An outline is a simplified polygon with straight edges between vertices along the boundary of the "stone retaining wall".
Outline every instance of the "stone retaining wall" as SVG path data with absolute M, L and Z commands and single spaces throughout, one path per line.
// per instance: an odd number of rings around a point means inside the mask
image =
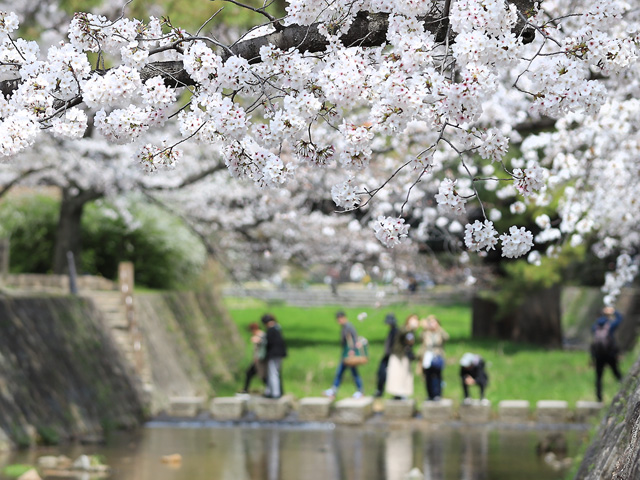
M 2 285 L 14 289 L 23 290 L 31 292 L 44 292 L 69 293 L 69 275 L 39 274 L 10 274 L 3 278 Z M 99 276 L 83 275 L 79 275 L 76 279 L 77 288 L 81 291 L 104 290 L 117 290 L 117 286 L 115 282 Z

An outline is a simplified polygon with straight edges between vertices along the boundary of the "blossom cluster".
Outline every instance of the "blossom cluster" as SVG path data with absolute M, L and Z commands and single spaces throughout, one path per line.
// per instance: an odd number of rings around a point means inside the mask
M 482 250 L 488 251 L 494 249 L 497 242 L 497 232 L 494 227 L 493 222 L 485 219 L 483 223 L 477 220 L 472 224 L 467 224 L 465 227 L 465 235 L 464 239 L 466 247 L 470 250 L 478 252 Z
M 408 235 L 409 225 L 405 225 L 405 220 L 402 218 L 397 218 L 380 216 L 373 223 L 373 229 L 376 237 L 381 243 L 387 247 L 393 247 L 400 244 L 401 239 Z
M 630 251 L 640 245 L 635 185 L 640 144 L 638 132 L 638 52 L 640 25 L 636 14 L 621 0 L 589 0 L 568 8 L 555 1 L 527 20 L 540 28 L 535 44 L 527 47 L 515 30 L 519 15 L 514 5 L 500 0 L 456 0 L 449 11 L 450 36 L 442 40 L 423 15 L 440 19 L 442 3 L 429 0 L 291 0 L 284 26 L 319 24 L 317 30 L 327 41 L 320 51 L 301 51 L 283 41 L 279 47 L 254 37 L 222 47 L 212 36 L 205 41 L 154 17 L 147 22 L 78 12 L 69 25 L 67 42 L 57 42 L 42 54 L 37 43 L 14 37 L 19 17 L 9 12 L 0 15 L 0 72 L 20 84 L 9 95 L 0 97 L 0 156 L 13 155 L 35 143 L 40 129 L 49 129 L 56 137 L 82 138 L 91 119 L 98 132 L 110 143 L 131 143 L 147 171 L 175 164 L 180 154 L 168 144 L 157 148 L 142 138 L 173 119 L 183 137 L 175 143 L 193 140 L 219 151 L 231 174 L 261 187 L 283 187 L 293 178 L 308 186 L 311 167 L 322 167 L 335 204 L 348 210 L 362 204 L 356 185 L 378 185 L 374 225 L 375 236 L 390 247 L 408 235 L 408 227 L 398 215 L 406 207 L 420 223 L 413 231 L 426 235 L 431 224 L 463 238 L 468 249 L 482 252 L 496 248 L 498 234 L 492 222 L 498 215 L 492 210 L 488 218 L 463 227 L 466 202 L 475 196 L 476 173 L 496 176 L 485 183 L 501 199 L 509 199 L 511 212 L 521 214 L 531 205 L 543 206 L 546 184 L 559 189 L 566 185 L 558 214 L 558 228 L 551 227 L 549 218 L 538 217 L 541 230 L 535 241 L 550 242 L 566 238 L 576 246 L 595 234 L 601 256 L 622 248 Z M 363 41 L 344 46 L 340 39 L 361 12 L 388 12 L 386 38 L 373 47 Z M 500 237 L 503 255 L 511 258 L 529 253 L 533 234 L 515 226 Z M 479 159 L 503 163 L 511 143 L 522 141 L 523 159 L 512 159 L 512 171 L 501 165 L 512 182 L 504 188 L 495 168 Z M 532 136 L 516 124 L 539 121 L 542 116 L 558 119 L 554 131 Z M 185 89 L 158 61 L 168 59 L 179 61 L 190 79 Z M 424 214 L 435 199 L 443 220 Z M 232 54 L 255 40 L 254 50 L 245 57 Z M 101 62 L 92 67 L 86 53 L 96 53 Z
M 533 235 L 523 227 L 510 226 L 508 234 L 503 234 L 499 237 L 502 243 L 502 256 L 510 258 L 513 258 L 522 256 L 529 252 L 533 245 Z

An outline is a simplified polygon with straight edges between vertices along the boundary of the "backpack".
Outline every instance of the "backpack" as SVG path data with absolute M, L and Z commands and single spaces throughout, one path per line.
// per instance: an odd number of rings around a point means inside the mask
M 595 355 L 599 355 L 607 353 L 611 351 L 612 347 L 612 339 L 610 333 L 610 324 L 607 320 L 603 325 L 598 325 L 595 329 L 591 346 L 592 353 Z

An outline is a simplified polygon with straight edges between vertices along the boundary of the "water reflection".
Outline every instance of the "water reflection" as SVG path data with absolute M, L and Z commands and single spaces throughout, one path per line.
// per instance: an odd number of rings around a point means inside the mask
M 115 445 L 89 448 L 79 447 L 47 453 L 64 453 L 74 458 L 82 453 L 103 455 L 114 470 L 112 478 L 122 480 L 404 480 L 409 470 L 419 469 L 424 480 L 551 480 L 563 478 L 562 472 L 555 472 L 535 454 L 536 443 L 547 433 L 538 431 L 492 430 L 486 428 L 419 430 L 408 428 L 389 429 L 378 427 L 309 430 L 298 428 L 180 428 L 160 426 L 146 429 L 137 437 L 119 437 Z M 35 462 L 37 456 L 43 453 L 28 452 L 16 455 L 6 462 Z M 571 455 L 576 450 L 581 434 L 577 431 L 565 432 Z M 160 462 L 161 456 L 175 453 L 183 455 L 179 465 L 167 465 Z

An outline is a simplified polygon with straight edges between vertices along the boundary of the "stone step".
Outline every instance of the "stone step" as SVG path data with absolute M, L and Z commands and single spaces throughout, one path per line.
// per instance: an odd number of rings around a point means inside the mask
M 281 420 L 290 412 L 292 405 L 293 397 L 286 395 L 278 399 L 259 397 L 251 397 L 248 403 L 249 410 L 253 412 L 258 419 L 263 420 Z
M 307 397 L 301 399 L 298 403 L 298 419 L 302 421 L 319 421 L 328 419 L 331 412 L 333 401 L 331 398 L 325 397 Z
M 604 406 L 602 402 L 588 401 L 576 401 L 575 420 L 577 422 L 587 422 L 599 416 Z
M 474 400 L 468 399 L 460 405 L 459 412 L 460 420 L 465 423 L 488 423 L 491 417 L 491 402 L 485 399 L 483 400 Z
M 357 399 L 353 398 L 349 398 L 341 400 L 335 403 L 333 418 L 336 423 L 353 424 L 363 424 L 373 413 L 373 397 L 363 397 Z
M 211 400 L 210 405 L 210 413 L 214 419 L 224 421 L 241 419 L 245 414 L 247 410 L 248 400 L 249 400 L 248 396 L 222 397 L 217 397 Z
M 501 422 L 510 423 L 527 423 L 530 419 L 530 405 L 529 401 L 523 400 L 504 400 L 499 402 L 498 407 L 498 417 Z
M 201 396 L 185 396 L 181 397 L 169 397 L 169 406 L 167 412 L 168 415 L 178 417 L 193 417 L 197 416 L 199 412 L 205 408 L 206 398 Z
M 563 423 L 568 421 L 570 417 L 570 413 L 568 407 L 568 402 L 556 400 L 539 400 L 536 405 L 537 419 L 538 423 Z
M 388 419 L 410 419 L 415 415 L 416 409 L 416 404 L 414 399 L 387 399 L 384 403 L 383 416 Z
M 445 398 L 431 401 L 427 400 L 422 403 L 421 409 L 421 413 L 424 420 L 430 423 L 439 423 L 451 420 L 453 416 L 453 401 L 450 399 Z

